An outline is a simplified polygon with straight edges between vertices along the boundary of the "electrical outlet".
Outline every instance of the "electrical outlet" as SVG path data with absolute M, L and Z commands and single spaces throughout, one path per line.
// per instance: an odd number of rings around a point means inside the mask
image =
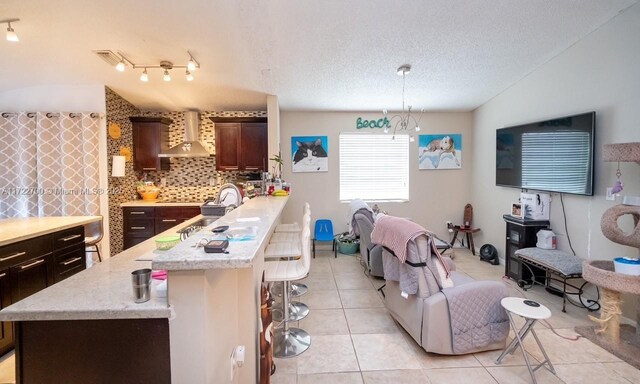
M 166 187 L 167 183 L 167 181 L 166 177 L 162 177 L 160 180 L 160 183 L 161 187 Z
M 215 186 L 216 184 L 216 178 L 214 177 L 210 177 L 209 180 L 209 186 Z
M 610 201 L 614 201 L 615 199 L 615 194 L 612 193 L 612 187 L 610 187 L 606 189 L 606 200 Z

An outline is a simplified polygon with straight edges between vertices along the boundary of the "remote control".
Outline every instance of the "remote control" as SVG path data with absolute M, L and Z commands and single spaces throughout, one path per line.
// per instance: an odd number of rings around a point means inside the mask
M 219 226 L 212 229 L 212 232 L 215 233 L 220 233 L 225 231 L 229 229 L 229 226 L 225 225 L 223 226 Z
M 529 306 L 536 307 L 540 307 L 540 304 L 534 301 L 530 300 L 524 300 L 524 304 L 528 305 Z

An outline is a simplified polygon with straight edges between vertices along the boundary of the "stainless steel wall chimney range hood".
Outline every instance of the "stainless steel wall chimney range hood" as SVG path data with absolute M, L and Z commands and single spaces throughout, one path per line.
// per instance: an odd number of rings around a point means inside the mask
M 200 117 L 198 111 L 185 111 L 184 114 L 185 128 L 184 141 L 176 146 L 172 147 L 164 153 L 158 154 L 158 157 L 208 157 L 212 156 L 198 140 L 199 134 L 199 125 Z

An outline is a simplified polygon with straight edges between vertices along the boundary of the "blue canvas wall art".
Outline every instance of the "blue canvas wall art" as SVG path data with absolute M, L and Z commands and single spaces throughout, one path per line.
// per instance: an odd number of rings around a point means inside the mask
M 296 173 L 301 172 L 328 172 L 328 141 L 327 136 L 293 136 L 291 139 L 292 172 Z
M 418 153 L 419 169 L 461 169 L 463 148 L 462 143 L 462 134 L 430 134 L 428 135 L 419 135 L 418 146 Z

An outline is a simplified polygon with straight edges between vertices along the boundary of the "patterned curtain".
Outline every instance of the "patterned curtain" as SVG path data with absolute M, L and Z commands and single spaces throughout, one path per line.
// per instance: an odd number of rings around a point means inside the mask
M 7 168 L 7 172 L 0 172 L 0 217 L 91 215 L 99 215 L 99 134 L 100 120 L 97 114 L 75 113 L 4 113 L 0 118 L 0 143 L 10 144 L 0 149 L 2 168 Z

